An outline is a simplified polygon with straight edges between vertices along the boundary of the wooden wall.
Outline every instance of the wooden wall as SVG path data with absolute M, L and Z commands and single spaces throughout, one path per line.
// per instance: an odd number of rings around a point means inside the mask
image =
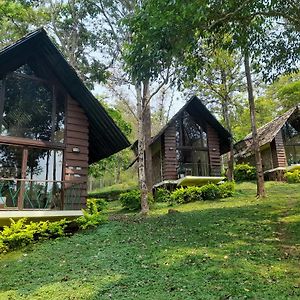
M 152 161 L 152 180 L 153 184 L 156 184 L 162 181 L 162 156 L 161 141 L 159 140 L 153 144 L 151 145 Z
M 163 138 L 164 140 L 162 144 L 162 150 L 163 168 L 163 180 L 175 180 L 177 179 L 176 160 L 176 129 L 175 124 L 171 124 L 166 130 Z
M 67 98 L 66 115 L 66 134 L 65 139 L 66 147 L 64 155 L 64 169 L 65 191 L 64 195 L 65 203 L 65 209 L 78 209 L 85 207 L 87 192 L 88 157 L 89 136 L 88 121 L 87 117 L 79 104 L 70 97 Z M 80 152 L 78 153 L 74 152 L 72 148 L 79 148 Z
M 221 170 L 220 149 L 220 142 L 218 134 L 208 123 L 207 126 L 207 130 L 208 148 L 209 154 L 210 172 L 210 176 L 220 176 L 221 174 Z
M 283 140 L 282 133 L 283 132 L 279 131 L 271 143 L 271 150 L 272 154 L 273 166 L 274 168 L 281 167 L 285 167 L 287 166 L 287 162 L 285 150 Z

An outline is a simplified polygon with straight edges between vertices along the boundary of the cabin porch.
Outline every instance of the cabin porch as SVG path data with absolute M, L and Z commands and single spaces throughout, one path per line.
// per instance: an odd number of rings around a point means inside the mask
M 86 183 L 80 182 L 56 181 L 48 180 L 34 180 L 26 179 L 4 178 L 0 178 L 0 214 L 4 211 L 42 210 L 53 211 L 80 210 L 85 200 L 82 193 L 86 188 Z

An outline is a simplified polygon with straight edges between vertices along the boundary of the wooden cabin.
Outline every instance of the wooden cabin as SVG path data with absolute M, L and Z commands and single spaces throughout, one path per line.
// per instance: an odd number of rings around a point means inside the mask
M 76 73 L 49 38 L 44 30 L 40 29 L 28 35 L 22 39 L 0 51 L 0 210 L 78 210 L 86 205 L 88 165 L 111 155 L 129 146 L 129 142 L 94 96 L 88 90 Z
M 265 178 L 271 180 L 284 180 L 283 174 L 287 170 L 300 166 L 300 103 L 285 113 L 266 124 L 258 129 L 258 138 L 261 152 L 263 171 L 264 169 Z M 252 149 L 253 141 L 251 133 L 242 140 L 235 144 L 236 155 L 235 156 L 237 163 L 248 163 L 255 166 L 255 158 Z
M 208 176 L 221 176 L 221 155 L 229 151 L 230 147 L 230 140 L 231 136 L 227 130 L 223 127 L 200 100 L 195 96 L 190 99 L 153 139 L 150 146 L 152 151 L 152 165 L 153 183 L 156 184 L 170 180 L 175 180 L 187 176 L 207 177 Z

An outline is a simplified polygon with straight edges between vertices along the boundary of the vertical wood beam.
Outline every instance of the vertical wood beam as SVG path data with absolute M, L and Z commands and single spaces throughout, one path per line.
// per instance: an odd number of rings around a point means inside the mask
M 18 208 L 19 210 L 23 210 L 24 208 L 24 204 L 25 186 L 26 172 L 28 157 L 28 148 L 24 148 L 23 150 L 22 161 L 21 174 L 21 178 L 20 189 L 18 197 Z
M 0 79 L 0 135 L 2 130 L 3 115 L 4 109 L 5 96 L 5 92 L 6 82 L 4 77 L 1 81 Z

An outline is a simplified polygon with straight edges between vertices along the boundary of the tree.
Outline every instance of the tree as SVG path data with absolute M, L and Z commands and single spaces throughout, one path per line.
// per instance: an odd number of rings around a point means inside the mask
M 63 53 L 67 60 L 78 73 L 80 77 L 89 88 L 93 88 L 95 84 L 105 81 L 108 75 L 107 70 L 110 64 L 97 54 L 102 45 L 101 24 L 98 23 L 98 16 L 99 12 L 93 1 L 73 0 L 59 1 L 61 0 L 52 0 L 50 1 L 44 1 L 41 5 L 47 12 L 49 16 L 49 21 L 46 25 L 49 32 Z
M 32 1 L 28 1 L 16 0 L 12 1 L 0 0 L 0 46 L 1 48 L 15 41 L 23 36 L 29 32 L 33 28 L 37 27 L 44 23 L 47 18 L 47 15 L 44 10 L 40 9 L 38 5 Z
M 210 51 L 206 54 L 207 60 L 203 63 L 203 67 L 196 74 L 191 80 L 187 80 L 185 87 L 191 89 L 193 93 L 196 92 L 209 108 L 222 118 L 222 122 L 229 133 L 233 135 L 232 125 L 233 117 L 237 99 L 236 95 L 243 90 L 243 74 L 241 71 L 241 57 L 236 53 L 230 53 L 223 49 L 217 49 L 214 51 Z M 233 181 L 234 154 L 233 143 L 233 138 L 230 139 L 230 151 L 228 154 L 228 170 L 227 174 L 229 181 Z
M 247 82 L 248 97 L 251 114 L 252 130 L 258 170 L 257 191 L 257 197 L 264 197 L 264 183 L 255 122 L 255 108 L 251 69 L 251 64 L 256 71 L 263 71 L 260 67 L 262 63 L 269 69 L 263 75 L 270 74 L 271 68 L 275 74 L 281 72 L 289 60 L 296 59 L 295 55 L 285 55 L 284 48 L 291 50 L 299 49 L 299 42 L 296 37 L 298 37 L 292 29 L 284 33 L 279 22 L 285 17 L 279 10 L 284 7 L 289 11 L 293 9 L 293 5 L 285 4 L 281 1 L 264 2 L 253 0 L 235 1 L 231 0 L 223 1 L 215 1 L 207 5 L 207 1 L 190 1 L 184 4 L 179 0 L 171 2 L 148 0 L 133 19 L 134 35 L 132 57 L 134 73 L 145 77 L 148 73 L 152 79 L 163 70 L 172 65 L 177 65 L 179 72 L 192 75 L 198 63 L 198 71 L 205 61 L 204 46 L 209 45 L 213 50 L 217 47 L 227 49 L 231 51 L 236 50 L 241 52 L 244 58 L 244 64 Z M 282 55 L 280 57 L 276 56 L 279 51 Z M 138 48 L 142 55 L 137 53 Z M 191 61 L 193 68 L 190 69 Z
M 114 174 L 115 183 L 120 183 L 120 176 L 121 170 L 125 168 L 129 165 L 130 161 L 130 150 L 126 149 L 122 151 L 100 161 L 93 164 L 89 167 L 89 174 L 96 178 L 102 177 L 105 173 L 109 172 L 110 174 Z M 121 111 L 114 107 L 109 106 L 102 98 L 100 101 L 105 108 L 108 113 L 117 125 L 128 138 L 132 131 L 132 127 L 130 123 L 126 122 L 123 117 Z
M 294 74 L 285 75 L 278 78 L 278 79 L 266 88 L 265 97 L 273 101 L 276 105 L 277 111 L 282 113 L 300 103 L 300 73 L 292 73 Z

